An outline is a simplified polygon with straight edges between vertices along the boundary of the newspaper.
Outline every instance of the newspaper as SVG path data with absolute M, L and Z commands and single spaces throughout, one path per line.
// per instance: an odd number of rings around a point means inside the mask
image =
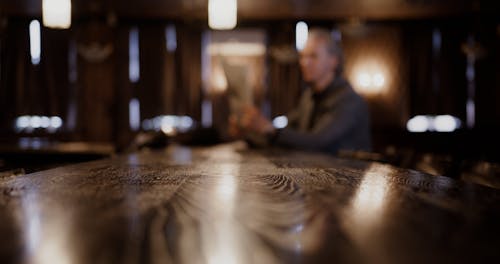
M 227 94 L 229 102 L 230 114 L 239 120 L 246 107 L 254 105 L 253 96 L 253 90 L 250 84 L 248 73 L 249 71 L 249 66 L 242 64 L 231 64 L 225 59 L 221 59 L 223 68 L 227 82 Z M 246 131 L 246 139 L 254 145 L 259 146 L 263 146 L 267 145 L 267 137 L 264 136 L 251 131 Z
M 227 94 L 229 102 L 230 112 L 231 115 L 239 116 L 241 114 L 245 107 L 253 105 L 253 99 L 252 88 L 249 81 L 248 74 L 248 65 L 241 64 L 229 63 L 227 59 L 221 59 L 223 69 L 226 77 L 227 83 Z

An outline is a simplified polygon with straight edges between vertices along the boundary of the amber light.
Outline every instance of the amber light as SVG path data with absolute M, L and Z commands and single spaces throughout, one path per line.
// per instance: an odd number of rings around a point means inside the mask
M 72 7 L 71 0 L 43 0 L 42 7 L 43 25 L 50 28 L 66 29 L 70 28 L 71 24 L 71 17 Z
M 209 27 L 213 29 L 220 30 L 227 30 L 235 28 L 237 23 L 237 0 L 209 0 L 208 7 L 208 17 Z

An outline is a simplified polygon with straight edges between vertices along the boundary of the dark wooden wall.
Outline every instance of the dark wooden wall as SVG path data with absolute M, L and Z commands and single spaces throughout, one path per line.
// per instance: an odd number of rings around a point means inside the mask
M 395 19 L 426 18 L 440 16 L 455 16 L 481 12 L 482 13 L 495 14 L 499 9 L 498 1 L 486 0 L 380 0 L 376 1 L 354 0 L 339 0 L 335 1 L 327 0 L 238 0 L 239 15 L 242 19 L 259 20 L 269 20 L 297 18 L 302 19 L 334 19 L 356 17 L 371 19 Z M 187 20 L 192 19 L 207 19 L 207 0 L 72 0 L 75 16 L 84 16 L 91 14 L 112 12 L 121 17 L 136 18 L 162 18 Z M 41 0 L 1 0 L 0 9 L 7 15 L 29 15 L 36 16 L 41 14 Z
M 286 114 L 289 111 L 294 108 L 302 91 L 303 85 L 300 80 L 300 69 L 295 57 L 293 57 L 295 50 L 295 28 L 293 23 L 280 23 L 269 29 L 268 34 L 268 47 L 269 51 L 268 60 L 269 73 L 268 75 L 269 83 L 268 96 L 271 106 L 271 114 L 273 117 Z M 278 90 L 274 87 L 280 87 Z
M 29 44 L 28 21 L 24 19 L 12 19 L 0 32 L 2 46 L 1 57 L 2 71 L 0 75 L 0 95 L 2 107 L 2 125 L 4 129 L 13 125 L 12 121 L 15 116 L 36 113 L 40 115 L 65 115 L 69 93 L 68 88 L 68 66 L 67 56 L 68 52 L 68 32 L 60 31 L 54 31 L 43 28 L 42 33 L 43 37 L 41 43 L 44 48 L 43 57 L 39 65 L 32 65 L 29 52 Z
M 484 54 L 476 61 L 476 80 L 477 78 L 476 89 L 477 117 L 477 123 L 480 128 L 487 130 L 493 130 L 499 128 L 500 116 L 500 107 L 498 102 L 500 101 L 500 23 L 498 23 L 498 15 L 497 17 L 496 23 L 488 23 L 483 26 L 478 27 L 475 31 L 477 34 L 477 40 L 482 46 L 484 50 Z
M 141 103 L 141 118 L 150 118 L 160 114 L 187 114 L 199 121 L 203 96 L 201 85 L 201 40 L 203 31 L 207 29 L 205 0 L 176 1 L 171 0 L 119 1 L 74 1 L 73 24 L 71 30 L 57 30 L 43 29 L 42 36 L 43 51 L 41 64 L 33 67 L 29 59 L 28 24 L 31 19 L 40 18 L 42 1 L 26 0 L 12 1 L 0 0 L 0 134 L 4 139 L 17 137 L 12 130 L 14 117 L 26 114 L 60 115 L 66 121 L 76 112 L 74 126 L 67 124 L 63 132 L 55 136 L 59 139 L 113 142 L 119 145 L 127 144 L 133 134 L 129 126 L 129 100 L 137 97 Z M 465 55 L 460 48 L 471 34 L 486 52 L 476 62 L 476 84 L 477 128 L 494 130 L 500 128 L 500 66 L 500 11 L 497 1 L 475 0 L 438 0 L 331 1 L 325 0 L 303 1 L 291 1 L 239 0 L 239 27 L 258 27 L 266 30 L 268 43 L 267 97 L 271 103 L 272 116 L 283 114 L 293 107 L 302 88 L 299 70 L 295 61 L 281 61 L 272 54 L 274 49 L 294 49 L 294 24 L 301 18 L 311 25 L 331 27 L 340 31 L 348 62 L 373 54 L 384 57 L 391 72 L 392 79 L 386 95 L 367 97 L 372 113 L 374 133 L 377 140 L 385 144 L 403 131 L 408 118 L 417 114 L 453 114 L 465 120 L 466 81 L 465 76 Z M 71 46 L 92 44 L 110 45 L 113 49 L 109 56 L 99 61 L 88 61 L 81 53 L 77 54 L 77 79 L 72 83 L 68 77 L 68 54 Z M 128 77 L 128 33 L 133 26 L 139 28 L 141 77 L 138 83 L 131 83 Z M 172 23 L 177 27 L 178 48 L 174 53 L 165 50 L 165 26 Z M 442 48 L 438 58 L 433 57 L 432 36 L 434 30 L 440 30 L 442 37 Z M 361 25 L 361 30 L 353 29 L 352 24 Z
M 28 26 L 31 18 L 10 18 L 1 35 L 1 66 L 0 91 L 2 107 L 1 116 L 1 130 L 4 138 L 13 133 L 15 117 L 22 115 L 36 115 L 61 116 L 65 122 L 70 119 L 72 108 L 76 118 L 74 126 L 68 122 L 58 136 L 71 140 L 114 142 L 130 141 L 129 111 L 129 103 L 132 98 L 138 98 L 141 103 L 141 119 L 150 118 L 164 114 L 189 115 L 199 121 L 201 114 L 201 27 L 177 23 L 179 47 L 175 52 L 167 52 L 165 42 L 165 28 L 168 22 L 129 21 L 113 24 L 104 19 L 89 19 L 74 23 L 70 30 L 54 30 L 43 28 L 42 35 L 42 57 L 39 65 L 32 65 L 29 50 L 29 37 Z M 132 27 L 139 29 L 140 65 L 140 81 L 133 84 L 129 79 L 129 32 Z M 109 47 L 113 50 L 108 56 L 98 59 L 87 57 L 84 50 L 92 46 Z M 74 83 L 70 82 L 69 73 L 69 49 L 72 44 L 76 47 L 76 79 Z M 45 136 L 42 132 L 34 135 Z

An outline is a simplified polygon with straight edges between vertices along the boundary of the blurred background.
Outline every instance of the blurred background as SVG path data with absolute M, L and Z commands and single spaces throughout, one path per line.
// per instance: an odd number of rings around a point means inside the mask
M 0 0 L 0 154 L 0 168 L 6 168 L 45 147 L 45 153 L 56 155 L 58 163 L 70 153 L 76 155 L 67 162 L 85 160 L 108 155 L 126 149 L 140 132 L 160 131 L 168 135 L 200 128 L 214 127 L 224 130 L 228 112 L 227 92 L 228 82 L 223 70 L 222 60 L 244 69 L 243 80 L 253 101 L 279 126 L 287 125 L 283 115 L 293 108 L 303 88 L 297 58 L 309 28 L 319 26 L 328 28 L 343 47 L 346 55 L 346 77 L 370 105 L 374 153 L 344 153 L 345 156 L 392 162 L 396 165 L 424 170 L 432 164 L 440 165 L 426 170 L 431 173 L 455 175 L 470 161 L 499 162 L 500 118 L 500 4 L 494 0 L 254 0 L 161 0 Z M 33 156 L 19 166 L 35 162 Z M 50 161 L 37 160 L 43 165 Z

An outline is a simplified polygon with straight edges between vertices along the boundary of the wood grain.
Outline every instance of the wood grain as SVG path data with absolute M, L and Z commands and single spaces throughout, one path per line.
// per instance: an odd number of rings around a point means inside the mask
M 339 0 L 335 1 L 323 0 L 238 0 L 238 13 L 241 18 L 251 20 L 282 19 L 333 19 L 358 17 L 374 19 L 422 18 L 444 16 L 467 15 L 478 11 L 485 14 L 495 14 L 499 5 L 490 0 L 381 0 L 377 1 L 357 0 Z M 196 19 L 207 19 L 207 0 L 112 0 L 72 0 L 75 17 L 113 12 L 122 17 L 132 18 L 136 17 L 191 20 Z M 6 15 L 29 15 L 36 16 L 41 14 L 41 1 L 35 0 L 26 0 L 8 1 L 0 1 L 0 8 Z
M 146 152 L 4 179 L 0 183 L 0 263 L 336 263 L 371 263 L 474 262 L 499 261 L 500 191 L 380 164 L 341 159 L 315 154 L 281 150 L 249 150 L 238 143 L 205 148 L 189 148 L 174 146 L 159 152 Z

